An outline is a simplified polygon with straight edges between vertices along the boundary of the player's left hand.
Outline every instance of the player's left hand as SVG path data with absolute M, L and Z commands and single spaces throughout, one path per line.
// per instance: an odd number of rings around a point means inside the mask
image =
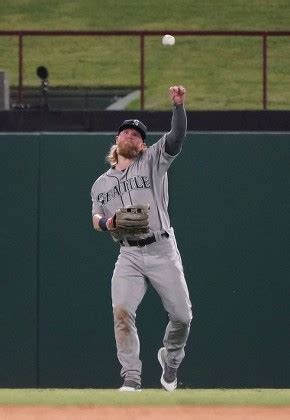
M 186 89 L 181 85 L 178 85 L 170 87 L 169 92 L 170 98 L 174 105 L 178 105 L 183 104 L 185 99 Z

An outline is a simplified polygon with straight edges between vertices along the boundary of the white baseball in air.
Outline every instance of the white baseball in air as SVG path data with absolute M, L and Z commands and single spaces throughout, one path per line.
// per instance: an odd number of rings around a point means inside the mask
M 175 37 L 171 35 L 167 34 L 163 36 L 162 40 L 162 44 L 165 45 L 169 45 L 171 46 L 175 44 Z

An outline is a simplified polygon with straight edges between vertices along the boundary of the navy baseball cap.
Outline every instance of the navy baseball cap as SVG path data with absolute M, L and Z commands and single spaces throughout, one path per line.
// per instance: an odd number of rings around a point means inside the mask
M 120 134 L 120 132 L 127 128 L 132 128 L 136 130 L 141 134 L 143 141 L 145 140 L 146 136 L 147 128 L 140 120 L 136 119 L 128 119 L 130 120 L 125 120 L 119 128 L 118 130 L 118 134 Z

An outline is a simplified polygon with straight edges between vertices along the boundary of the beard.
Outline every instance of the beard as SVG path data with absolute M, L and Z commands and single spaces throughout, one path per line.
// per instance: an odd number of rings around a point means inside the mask
M 136 157 L 139 153 L 138 149 L 128 142 L 124 142 L 117 145 L 117 154 L 125 158 L 126 159 L 132 159 Z

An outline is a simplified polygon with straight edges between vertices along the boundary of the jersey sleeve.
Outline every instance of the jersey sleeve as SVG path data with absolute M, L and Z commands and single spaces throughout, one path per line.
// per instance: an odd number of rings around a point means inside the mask
M 104 215 L 104 213 L 101 204 L 97 199 L 95 189 L 95 184 L 94 184 L 91 190 L 92 208 L 92 216 L 94 216 L 96 214 Z
M 170 166 L 174 159 L 178 156 L 182 149 L 183 142 L 185 138 L 186 134 L 187 121 L 185 109 L 183 104 L 179 104 L 181 105 L 174 106 L 172 115 L 171 124 L 171 130 L 162 137 L 154 144 L 149 148 L 149 156 L 153 162 L 154 168 L 159 174 L 165 173 Z
M 173 156 L 167 153 L 165 149 L 166 135 L 168 134 L 164 134 L 158 141 L 148 148 L 148 157 L 150 161 L 151 159 L 152 165 L 154 170 L 161 175 L 165 173 L 169 168 L 171 164 L 174 160 L 179 154 L 180 152 Z

